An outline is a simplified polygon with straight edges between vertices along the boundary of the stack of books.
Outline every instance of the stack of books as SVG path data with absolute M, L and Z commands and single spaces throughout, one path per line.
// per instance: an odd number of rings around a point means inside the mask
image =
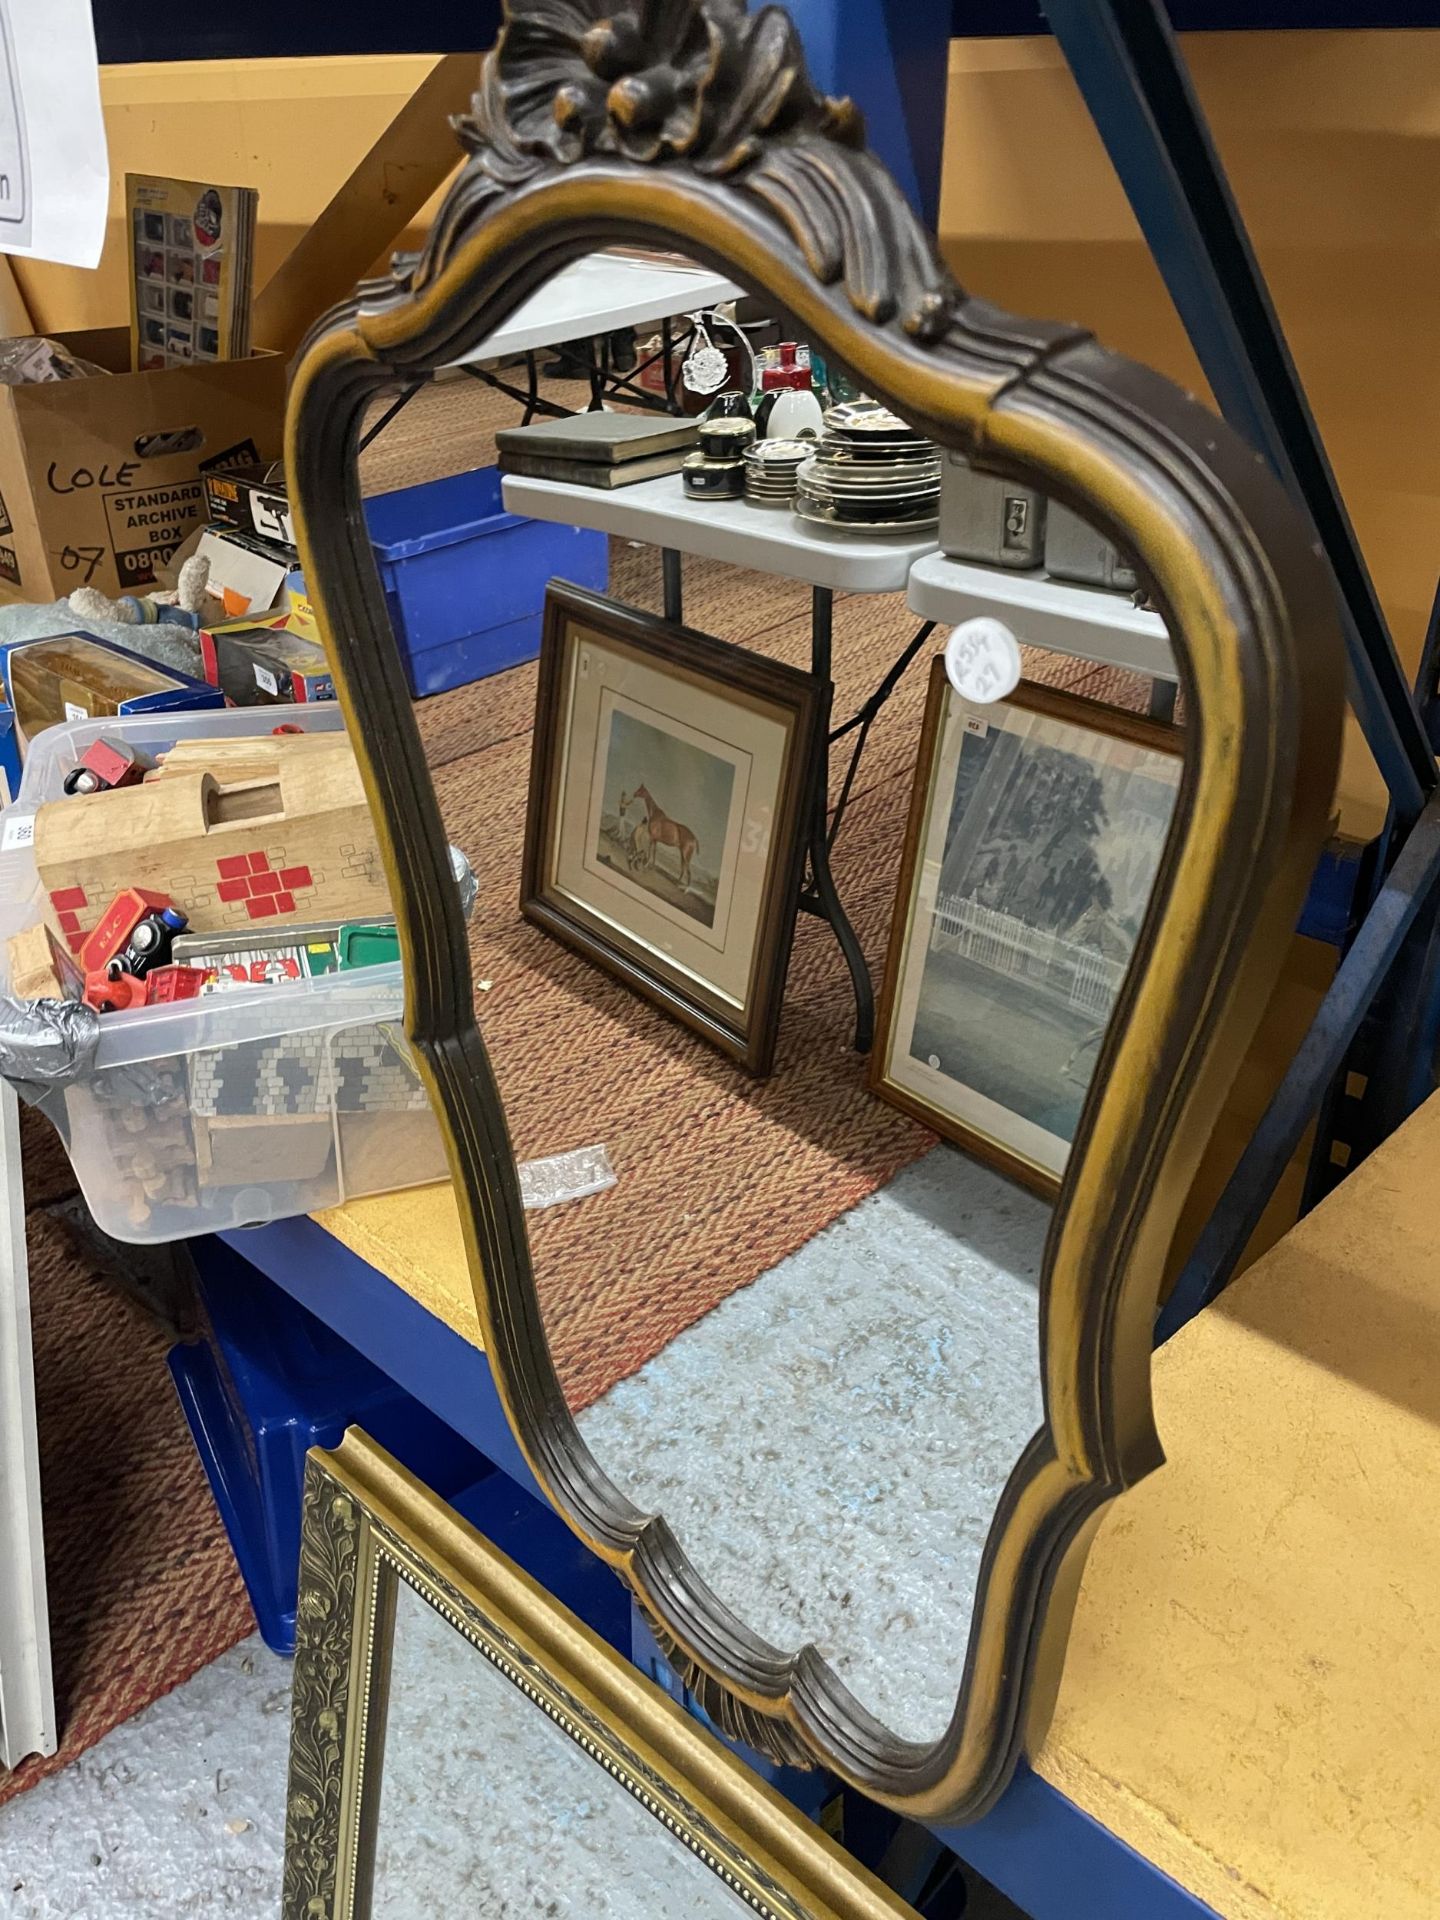
M 520 476 L 611 489 L 676 472 L 699 438 L 697 422 L 668 416 L 618 414 L 598 410 L 497 432 L 495 437 L 501 472 Z
M 126 174 L 127 229 L 131 243 L 131 310 L 132 366 L 141 372 L 181 364 L 245 358 L 249 353 L 254 234 L 258 194 L 254 188 L 216 186 L 172 178 Z

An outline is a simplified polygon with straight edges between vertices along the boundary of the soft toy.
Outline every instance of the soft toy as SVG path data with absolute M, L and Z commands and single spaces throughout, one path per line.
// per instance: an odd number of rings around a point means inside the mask
M 142 597 L 123 595 L 113 601 L 98 589 L 88 586 L 77 588 L 68 597 L 68 604 L 77 617 L 84 622 L 108 621 L 124 625 L 177 624 L 196 630 L 205 616 L 210 562 L 202 556 L 193 555 L 181 564 L 176 590 Z

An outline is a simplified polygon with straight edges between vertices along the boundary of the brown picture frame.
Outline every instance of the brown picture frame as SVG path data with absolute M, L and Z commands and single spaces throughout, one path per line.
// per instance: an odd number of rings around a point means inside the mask
M 808 830 L 829 710 L 830 688 L 812 674 L 564 581 L 549 586 L 543 624 L 519 907 L 527 920 L 583 956 L 757 1077 L 772 1069 L 800 892 Z M 561 771 L 569 766 L 574 704 L 570 694 L 572 653 L 582 636 L 672 676 L 677 689 L 735 695 L 737 713 L 763 711 L 787 728 L 770 820 L 740 1004 L 650 946 L 638 933 L 617 932 L 557 879 L 566 820 Z M 659 867 L 659 848 L 651 847 L 652 870 Z M 639 883 L 632 873 L 623 877 L 632 892 Z
M 922 849 L 935 800 L 934 786 L 944 723 L 952 699 L 960 700 L 949 683 L 942 655 L 932 661 L 877 1013 L 877 1031 L 866 1074 L 871 1092 L 977 1158 L 1053 1201 L 1059 1193 L 1064 1168 L 1054 1171 L 950 1113 L 938 1103 L 898 1083 L 892 1075 L 891 1062 L 908 939 L 916 911 Z M 1024 680 L 995 708 L 1016 708 L 1080 727 L 1098 735 L 1171 756 L 1177 760 L 1177 786 L 1185 742 L 1184 729 L 1082 695 Z

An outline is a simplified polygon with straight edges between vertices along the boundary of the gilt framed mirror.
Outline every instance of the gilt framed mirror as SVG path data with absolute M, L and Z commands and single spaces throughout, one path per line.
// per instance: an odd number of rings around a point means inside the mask
M 304 1489 L 282 1920 L 409 1920 L 412 1915 L 558 1913 L 643 1920 L 903 1920 L 914 1911 L 864 1869 L 358 1428 L 334 1452 L 309 1454 Z
M 628 1583 L 672 1659 L 721 1726 L 775 1757 L 819 1765 L 915 1819 L 963 1821 L 984 1812 L 1044 1730 L 1086 1548 L 1108 1503 L 1162 1462 L 1151 1397 L 1151 1335 L 1167 1257 L 1188 1192 L 1281 963 L 1328 820 L 1343 700 L 1332 587 L 1302 522 L 1252 450 L 1204 407 L 1075 328 L 1015 319 L 958 286 L 866 142 L 857 111 L 815 90 L 787 14 L 733 0 L 515 0 L 459 133 L 467 156 L 420 257 L 317 325 L 294 372 L 285 455 L 302 557 L 386 858 L 405 958 L 408 1028 L 447 1141 L 484 1347 L 507 1418 L 542 1490 L 579 1537 Z M 355 454 L 364 409 L 385 386 L 452 364 L 575 258 L 612 243 L 680 250 L 754 291 L 869 395 L 972 464 L 1060 500 L 1135 561 L 1173 643 L 1186 714 L 1183 766 L 1163 850 L 1103 1032 L 1053 1209 L 1025 1216 L 1026 1246 L 967 1243 L 963 1162 L 935 1174 L 959 1237 L 950 1273 L 956 1323 L 938 1323 L 924 1299 L 883 1319 L 897 1350 L 846 1399 L 843 1362 L 868 1344 L 836 1335 L 835 1280 L 823 1249 L 787 1325 L 820 1411 L 819 1471 L 797 1475 L 768 1428 L 786 1385 L 742 1411 L 741 1388 L 780 1345 L 776 1324 L 742 1325 L 707 1365 L 704 1390 L 651 1412 L 633 1395 L 606 1448 L 565 1402 L 532 1258 L 504 1105 L 474 1014 L 471 967 L 441 823 L 362 515 Z M 1005 1311 L 1024 1363 L 991 1385 L 1006 1418 L 971 1446 L 975 1371 L 998 1336 L 995 1313 L 960 1321 L 996 1274 L 1024 1283 Z M 695 1442 L 703 1472 L 679 1497 L 636 1464 L 658 1424 Z M 865 1635 L 873 1621 L 924 1697 L 914 1712 L 889 1684 Z M 679 1125 L 698 1126 L 725 1066 L 697 1066 Z M 817 1621 L 813 1584 L 840 1541 L 854 1558 Z M 939 1567 L 950 1612 L 922 1644 L 914 1629 Z M 672 1216 L 662 1212 L 611 1258 L 643 1261 Z M 907 1274 L 903 1243 L 869 1260 L 871 1282 Z M 774 1550 L 792 1536 L 803 1550 L 783 1578 Z M 892 890 L 899 841 L 874 856 Z M 941 1496 L 965 1479 L 963 1512 Z

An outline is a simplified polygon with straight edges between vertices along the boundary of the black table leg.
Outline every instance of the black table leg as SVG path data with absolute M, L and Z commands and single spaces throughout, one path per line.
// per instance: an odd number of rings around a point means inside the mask
M 609 375 L 609 348 L 608 335 L 597 338 L 592 337 L 588 344 L 589 355 L 590 401 L 588 411 L 599 411 L 603 409 L 604 397 Z
M 373 425 L 364 431 L 358 442 L 356 455 L 363 453 L 429 381 L 429 375 L 406 385 Z
M 838 896 L 830 866 L 830 836 L 828 818 L 828 743 L 818 758 L 814 783 L 809 848 L 809 884 L 802 889 L 799 902 L 801 909 L 829 921 L 852 978 L 856 1004 L 855 1051 L 868 1053 L 874 1037 L 875 1008 L 873 986 L 863 951 Z M 832 670 L 833 594 L 829 588 L 812 588 L 812 670 L 819 679 L 829 684 Z
M 661 552 L 662 568 L 663 611 L 666 619 L 677 624 L 683 623 L 683 596 L 682 555 L 678 550 L 663 548 Z
M 1176 682 L 1167 679 L 1153 678 L 1148 705 L 1148 716 L 1167 724 L 1174 721 L 1178 691 Z
M 676 392 L 673 362 L 674 339 L 671 317 L 662 317 L 661 327 L 664 385 L 665 397 L 669 411 L 676 413 L 680 412 L 679 398 Z

